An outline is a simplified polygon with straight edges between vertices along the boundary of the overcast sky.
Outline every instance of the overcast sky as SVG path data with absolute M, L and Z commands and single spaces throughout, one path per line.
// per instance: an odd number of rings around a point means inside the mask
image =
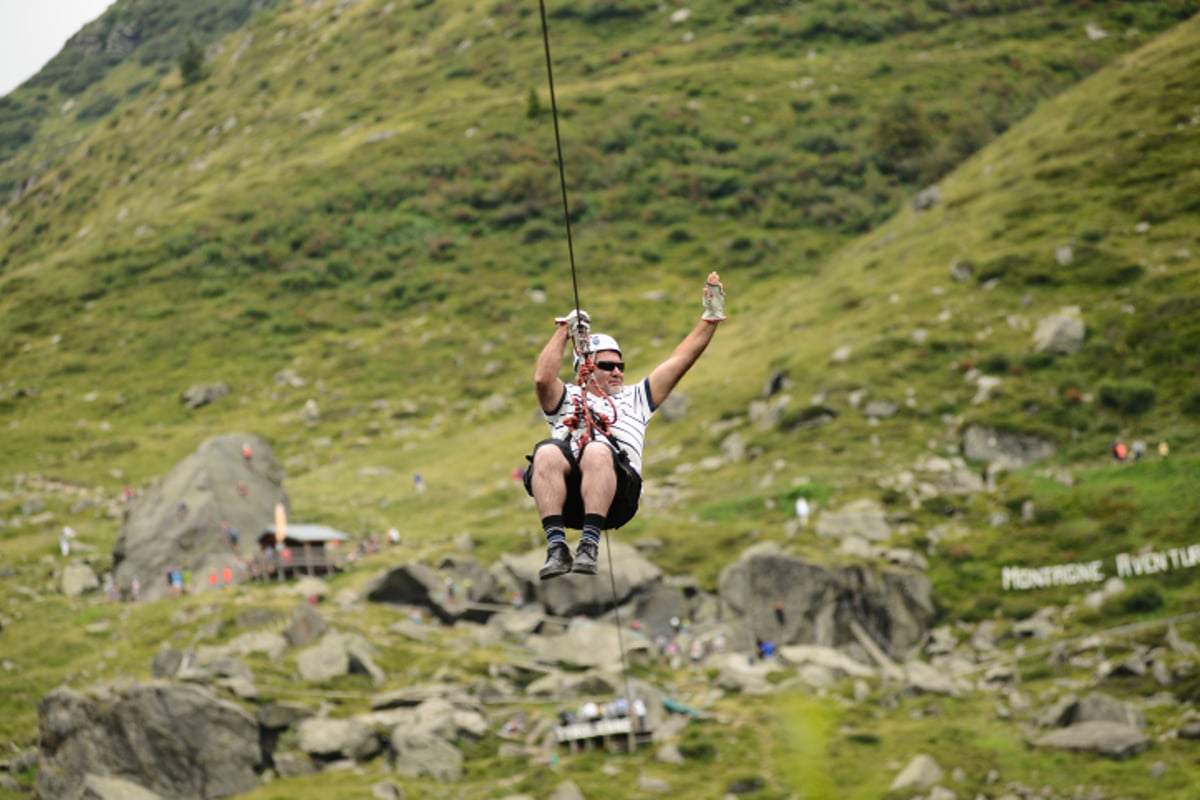
M 35 74 L 61 50 L 66 41 L 88 23 L 99 17 L 116 0 L 0 0 L 0 96 L 6 95 Z

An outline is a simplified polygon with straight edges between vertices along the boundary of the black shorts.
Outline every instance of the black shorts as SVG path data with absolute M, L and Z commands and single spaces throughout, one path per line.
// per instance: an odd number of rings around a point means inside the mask
M 642 479 L 630 463 L 627 455 L 619 449 L 615 451 L 614 466 L 617 480 L 614 498 L 606 516 L 606 529 L 618 529 L 631 520 L 637 512 L 642 488 Z M 547 445 L 558 447 L 565 455 L 571 468 L 567 478 L 567 498 L 564 504 L 563 514 L 565 527 L 572 529 L 582 529 L 584 512 L 580 487 L 581 471 L 568 443 L 557 439 L 546 439 L 535 445 L 534 450 Z M 533 454 L 525 457 L 531 464 L 525 468 L 523 483 L 527 493 L 532 496 L 531 478 Z

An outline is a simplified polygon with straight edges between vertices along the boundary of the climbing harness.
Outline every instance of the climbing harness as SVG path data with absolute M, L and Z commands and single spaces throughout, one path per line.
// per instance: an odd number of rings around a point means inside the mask
M 572 413 L 568 418 L 575 424 L 567 426 L 573 429 L 583 423 L 583 430 L 580 439 L 580 449 L 590 441 L 597 431 L 607 437 L 611 425 L 617 420 L 616 404 L 609 395 L 597 386 L 600 392 L 610 405 L 612 416 L 608 417 L 593 410 L 587 400 L 590 382 L 595 372 L 588 326 L 581 318 L 578 283 L 574 254 L 564 162 L 558 118 L 545 0 L 539 0 L 539 4 L 560 185 L 577 324 L 573 344 L 578 363 L 577 378 L 582 395 L 575 399 Z M 632 702 L 633 696 L 630 686 L 629 671 L 618 605 L 610 539 L 607 528 L 604 532 L 612 593 L 612 602 L 627 700 Z M 629 749 L 631 753 L 637 738 L 631 731 Z

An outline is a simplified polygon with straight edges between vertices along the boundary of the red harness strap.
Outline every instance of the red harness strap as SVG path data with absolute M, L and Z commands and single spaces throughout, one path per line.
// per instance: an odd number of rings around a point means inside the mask
M 589 353 L 579 367 L 577 379 L 582 391 L 580 396 L 574 397 L 572 413 L 562 419 L 564 425 L 574 431 L 583 423 L 583 430 L 579 439 L 580 449 L 593 439 L 596 432 L 609 437 L 610 427 L 617 419 L 617 411 L 615 403 L 611 396 L 598 387 L 598 391 L 608 403 L 612 412 L 611 416 L 607 416 L 591 408 L 587 401 L 588 387 L 595 369 Z

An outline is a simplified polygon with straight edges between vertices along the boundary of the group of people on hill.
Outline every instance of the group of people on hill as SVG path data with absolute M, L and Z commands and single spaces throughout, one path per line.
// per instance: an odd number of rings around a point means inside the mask
M 1119 463 L 1123 463 L 1131 459 L 1135 462 L 1141 461 L 1146 453 L 1146 443 L 1141 439 L 1133 441 L 1132 446 L 1127 446 L 1122 440 L 1116 440 L 1111 447 L 1112 457 Z M 1169 455 L 1170 449 L 1166 440 L 1158 442 L 1157 451 L 1160 457 L 1165 458 Z

